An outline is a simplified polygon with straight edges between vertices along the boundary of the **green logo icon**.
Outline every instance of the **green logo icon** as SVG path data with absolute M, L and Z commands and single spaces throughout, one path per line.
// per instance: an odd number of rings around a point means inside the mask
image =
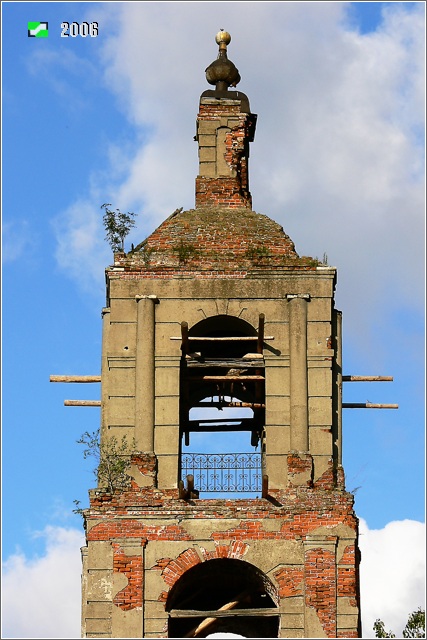
M 44 38 L 48 37 L 48 22 L 28 22 L 28 37 Z

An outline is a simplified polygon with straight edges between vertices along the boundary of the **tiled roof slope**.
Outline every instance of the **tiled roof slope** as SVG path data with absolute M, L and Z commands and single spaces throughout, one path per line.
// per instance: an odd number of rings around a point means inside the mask
M 311 258 L 298 256 L 293 242 L 286 234 L 281 226 L 265 215 L 244 208 L 231 210 L 223 207 L 216 208 L 199 208 L 187 211 L 177 210 L 158 227 L 149 237 L 127 254 L 115 254 L 115 267 L 123 267 L 126 272 L 139 272 L 141 277 L 170 277 L 188 275 L 195 277 L 248 277 L 267 272 L 302 268 L 306 270 L 315 267 L 318 261 Z

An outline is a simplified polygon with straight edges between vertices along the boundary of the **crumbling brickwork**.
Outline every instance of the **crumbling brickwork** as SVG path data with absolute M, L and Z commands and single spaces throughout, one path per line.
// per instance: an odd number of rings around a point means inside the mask
M 354 496 L 346 491 L 342 461 L 341 394 L 342 387 L 341 314 L 335 307 L 336 269 L 309 257 L 298 255 L 291 239 L 277 222 L 253 211 L 248 176 L 249 143 L 253 140 L 256 120 L 243 93 L 228 91 L 225 79 L 238 77 L 224 55 L 230 35 L 222 32 L 216 37 L 222 53 L 214 67 L 221 77 L 215 90 L 202 93 L 197 123 L 199 162 L 194 210 L 178 209 L 130 253 L 119 252 L 106 270 L 107 300 L 103 315 L 101 434 L 104 443 L 116 435 L 136 444 L 130 456 L 129 483 L 111 492 L 100 486 L 90 491 L 90 506 L 84 513 L 87 545 L 83 548 L 82 633 L 84 637 L 126 638 L 205 637 L 211 632 L 232 632 L 244 637 L 321 638 L 360 637 L 358 521 L 353 508 Z M 220 438 L 224 420 L 192 420 L 192 409 L 238 406 L 253 413 L 226 426 L 225 431 L 235 431 L 237 447 L 258 446 L 258 483 L 252 497 L 226 499 L 227 489 L 209 499 L 203 493 L 201 478 L 184 472 L 183 453 L 192 432 L 204 431 L 206 436 Z
M 113 571 L 123 574 L 128 583 L 116 593 L 109 591 L 112 604 L 123 611 L 140 610 L 145 601 L 146 616 L 156 609 L 158 617 L 157 631 L 151 623 L 151 631 L 144 630 L 144 637 L 164 638 L 168 617 L 166 607 L 171 589 L 194 567 L 219 559 L 232 559 L 256 564 L 276 584 L 281 637 L 310 637 L 310 631 L 304 611 L 312 610 L 318 622 L 314 625 L 315 637 L 358 637 L 358 572 L 357 521 L 353 509 L 353 496 L 339 489 L 328 489 L 300 486 L 281 491 L 272 491 L 268 499 L 234 500 L 201 500 L 186 502 L 178 498 L 178 491 L 162 491 L 152 486 L 143 490 L 134 487 L 111 494 L 104 490 L 91 490 L 91 506 L 86 515 L 88 545 L 106 543 L 112 547 Z M 299 617 L 292 619 L 288 606 L 296 607 Z M 131 556 L 123 547 L 123 540 L 132 545 Z M 142 636 L 144 619 L 141 615 L 140 622 Z M 149 563 L 143 566 L 143 557 Z
M 242 99 L 222 99 L 202 97 L 198 117 L 197 139 L 199 144 L 199 158 L 200 162 L 199 175 L 196 179 L 195 207 L 220 206 L 232 209 L 244 207 L 251 210 L 252 204 L 252 198 L 249 189 L 248 161 L 249 153 L 249 142 L 253 140 L 256 118 L 253 114 L 242 112 Z

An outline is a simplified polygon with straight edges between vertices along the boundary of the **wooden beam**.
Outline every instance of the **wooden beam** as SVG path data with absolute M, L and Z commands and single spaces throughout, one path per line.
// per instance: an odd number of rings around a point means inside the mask
M 64 406 L 81 406 L 100 407 L 101 405 L 101 401 L 97 400 L 64 400 Z
M 237 616 L 261 616 L 270 617 L 279 615 L 279 610 L 272 608 L 255 608 L 241 609 L 233 608 L 235 609 L 223 610 L 196 610 L 172 609 L 169 613 L 170 618 L 194 618 L 206 616 L 210 618 L 219 618 Z
M 217 615 L 215 617 L 211 616 L 204 619 L 198 626 L 193 629 L 187 634 L 183 637 L 197 637 L 199 633 L 203 632 L 217 620 Z M 237 607 L 237 605 L 245 601 L 249 598 L 249 594 L 245 591 L 237 597 L 237 599 L 229 602 L 221 607 L 214 613 L 218 615 L 218 612 L 230 611 L 229 610 Z M 206 616 L 206 612 L 201 614 Z
M 226 408 L 230 407 L 235 408 L 244 408 L 261 409 L 265 408 L 265 404 L 263 403 L 234 402 L 226 402 L 228 403 L 220 402 L 197 402 L 199 403 L 192 404 L 192 408 L 198 407 L 203 408 L 213 408 L 211 407 L 219 408 Z
M 362 376 L 342 375 L 342 382 L 360 382 L 393 381 L 393 376 Z
M 187 501 L 191 499 L 197 499 L 199 496 L 199 491 L 194 488 L 194 477 L 191 473 L 186 476 L 187 482 L 187 487 L 184 486 L 184 483 L 181 479 L 178 484 L 179 488 L 179 495 L 180 499 L 183 499 Z
M 258 337 L 257 344 L 257 353 L 262 355 L 263 351 L 264 337 L 264 332 L 265 316 L 262 312 L 261 314 L 260 312 L 259 317 Z
M 269 479 L 267 474 L 264 474 L 262 477 L 262 498 L 267 498 L 268 494 L 268 481 Z
M 189 347 L 188 324 L 186 321 L 182 321 L 184 322 L 181 322 L 181 333 L 182 343 L 181 348 L 183 355 L 187 355 L 189 352 Z
M 179 480 L 178 484 L 179 494 L 179 498 L 181 499 L 185 499 L 185 488 L 183 480 Z
M 208 375 L 204 376 L 189 376 L 188 379 L 190 381 L 198 381 L 202 380 L 211 381 L 228 381 L 251 380 L 265 380 L 265 376 L 255 375 L 222 375 L 214 376 L 216 375 Z
M 198 336 L 189 336 L 188 339 L 190 341 L 221 341 L 225 342 L 243 341 L 258 341 L 258 336 L 254 336 L 222 337 Z M 182 336 L 171 336 L 170 339 L 173 340 L 182 340 Z M 274 340 L 274 336 L 265 336 L 263 341 L 270 340 L 268 341 Z
M 258 368 L 264 368 L 265 364 L 263 358 L 261 357 L 258 359 L 253 359 L 239 358 L 234 359 L 230 358 L 216 359 L 186 359 L 187 367 L 190 368 L 233 368 L 237 369 Z
M 211 433 L 248 432 L 252 432 L 253 428 L 246 425 L 222 425 L 200 426 L 197 425 L 189 427 L 189 433 Z
M 398 404 L 382 404 L 372 403 L 366 402 L 368 403 L 343 403 L 341 408 L 356 408 L 377 409 L 398 409 Z
M 196 433 L 197 432 L 206 433 L 210 432 L 249 431 L 253 431 L 257 424 L 253 418 L 240 418 L 234 419 L 227 419 L 197 420 L 190 420 L 186 428 L 188 431 Z
M 190 425 L 194 424 L 221 423 L 239 422 L 240 423 L 244 422 L 249 423 L 247 422 L 253 423 L 254 419 L 251 417 L 232 418 L 230 417 L 228 418 L 211 418 L 205 419 L 189 420 L 188 423 Z
M 238 407 L 238 408 L 242 407 L 246 407 L 254 409 L 258 409 L 265 408 L 265 404 L 263 403 L 257 403 L 235 402 L 231 402 L 227 404 L 221 406 L 228 407 Z
M 96 383 L 101 382 L 101 375 L 50 375 L 50 382 L 71 383 Z

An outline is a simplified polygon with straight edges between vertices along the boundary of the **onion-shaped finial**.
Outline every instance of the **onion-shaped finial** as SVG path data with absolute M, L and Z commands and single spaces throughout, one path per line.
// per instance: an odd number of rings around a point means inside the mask
M 227 46 L 231 41 L 231 35 L 222 29 L 216 35 L 215 40 L 219 47 L 218 58 L 206 68 L 206 78 L 209 84 L 215 85 L 217 91 L 226 91 L 229 86 L 236 86 L 240 80 L 240 74 L 235 66 L 227 57 Z

